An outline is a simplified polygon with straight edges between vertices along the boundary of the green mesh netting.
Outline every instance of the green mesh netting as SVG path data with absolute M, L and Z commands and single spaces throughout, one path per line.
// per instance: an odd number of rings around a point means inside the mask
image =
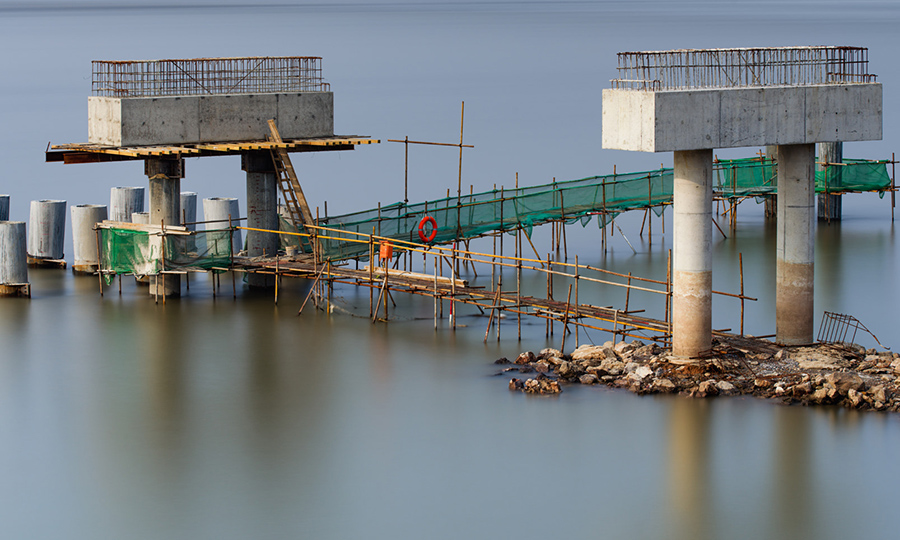
M 163 270 L 163 260 L 165 264 L 165 270 L 171 270 L 188 268 L 205 269 L 216 267 L 227 267 L 231 260 L 231 241 L 232 235 L 230 229 L 201 231 L 187 235 L 162 235 L 128 229 L 104 228 L 100 230 L 101 253 L 101 267 L 105 274 L 117 274 L 153 275 Z
M 714 189 L 717 194 L 727 197 L 761 196 L 775 193 L 777 189 L 776 165 L 773 161 L 756 158 L 721 160 L 717 163 L 715 171 Z M 845 159 L 843 165 L 832 165 L 816 171 L 816 193 L 835 193 L 873 191 L 883 192 L 891 187 L 891 180 L 886 167 L 887 161 L 877 161 L 850 159 Z
M 513 231 L 520 227 L 530 236 L 532 226 L 563 219 L 568 223 L 579 221 L 586 226 L 592 215 L 600 215 L 599 226 L 604 227 L 617 214 L 626 210 L 650 207 L 657 211 L 672 200 L 673 178 L 672 168 L 645 172 L 600 176 L 517 189 L 499 190 L 447 198 L 412 205 L 397 203 L 370 210 L 326 218 L 320 222 L 325 226 L 343 231 L 338 233 L 328 232 L 332 239 L 322 240 L 324 257 L 336 260 L 368 255 L 368 244 L 349 241 L 360 237 L 352 233 L 370 234 L 419 243 L 418 226 L 425 216 L 434 217 L 438 230 L 432 243 L 443 244 L 496 231 Z M 764 196 L 776 192 L 776 168 L 773 162 L 754 158 L 721 161 L 716 165 L 714 188 L 717 195 L 728 197 Z M 816 173 L 816 191 L 825 192 L 827 179 L 829 193 L 856 191 L 882 191 L 891 187 L 885 161 L 845 160 L 845 165 L 832 167 Z M 283 230 L 296 231 L 286 220 L 282 224 Z

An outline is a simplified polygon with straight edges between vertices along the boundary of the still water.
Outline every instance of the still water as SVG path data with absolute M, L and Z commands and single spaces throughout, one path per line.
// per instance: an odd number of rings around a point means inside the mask
M 431 301 L 398 297 L 393 323 L 372 325 L 365 316 L 367 293 L 339 287 L 334 314 L 308 309 L 296 316 L 307 289 L 302 282 L 286 282 L 277 306 L 269 294 L 252 294 L 239 283 L 235 300 L 227 277 L 215 299 L 208 277 L 194 277 L 185 298 L 158 305 L 128 279 L 99 295 L 96 279 L 53 270 L 31 270 L 34 298 L 0 301 L 0 535 L 4 538 L 747 538 L 891 538 L 900 525 L 893 498 L 899 477 L 900 421 L 891 416 L 828 409 L 790 408 L 744 398 L 696 401 L 673 397 L 642 397 L 602 388 L 569 388 L 557 398 L 538 398 L 509 393 L 492 360 L 560 343 L 560 331 L 548 341 L 542 323 L 524 322 L 521 344 L 513 320 L 505 320 L 502 339 L 482 342 L 487 318 L 464 310 L 454 333 L 445 320 L 434 331 Z M 645 170 L 671 164 L 671 156 L 600 151 L 600 91 L 614 75 L 616 51 L 672 48 L 842 44 L 869 46 L 871 69 L 885 85 L 885 141 L 844 145 L 847 157 L 886 158 L 896 147 L 896 27 L 900 11 L 893 3 L 863 2 L 849 12 L 843 3 L 790 1 L 774 3 L 699 2 L 361 3 L 210 7 L 141 8 L 137 3 L 24 4 L 0 1 L 2 128 L 3 192 L 11 193 L 11 219 L 26 219 L 29 199 L 64 198 L 71 204 L 106 203 L 112 185 L 145 185 L 140 164 L 72 165 L 42 164 L 45 144 L 84 141 L 91 60 L 261 55 L 320 55 L 335 94 L 336 129 L 341 133 L 451 142 L 459 139 L 460 101 L 466 101 L 464 182 L 479 190 L 519 180 L 526 184 L 626 170 Z M 817 230 L 816 309 L 854 314 L 896 351 L 899 257 L 889 197 L 859 195 L 845 198 L 845 220 Z M 336 213 L 402 200 L 403 146 L 387 143 L 347 153 L 296 157 L 308 198 Z M 715 287 L 732 292 L 739 288 L 738 254 L 743 254 L 746 291 L 760 300 L 747 306 L 746 332 L 773 333 L 774 231 L 753 202 L 740 208 L 738 229 L 715 239 Z M 639 236 L 640 214 L 619 220 L 636 253 L 616 234 L 604 255 L 595 223 L 568 229 L 568 249 L 584 263 L 664 279 L 668 241 L 655 218 L 653 243 Z M 458 156 L 452 149 L 415 149 L 410 156 L 410 200 L 439 197 L 456 182 Z M 245 196 L 237 159 L 189 160 L 183 188 L 206 196 Z M 714 305 L 717 328 L 738 328 L 739 305 L 725 298 Z M 618 293 L 599 290 L 582 294 L 619 304 Z M 549 250 L 549 231 L 537 230 L 534 241 L 541 251 Z M 601 343 L 610 337 L 593 332 L 580 340 Z

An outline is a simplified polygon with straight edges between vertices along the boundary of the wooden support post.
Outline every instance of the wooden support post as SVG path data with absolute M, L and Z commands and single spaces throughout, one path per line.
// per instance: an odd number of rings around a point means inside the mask
M 96 234 L 96 238 L 98 257 L 98 277 L 99 281 L 100 293 L 101 297 L 104 295 L 103 290 L 103 281 L 102 258 L 102 247 L 100 237 L 100 229 L 95 229 Z
M 568 288 L 568 292 L 566 305 L 566 309 L 564 315 L 564 323 L 563 334 L 560 351 L 563 354 L 565 354 L 565 341 L 568 328 L 567 329 L 570 302 L 571 298 L 572 286 L 571 283 Z
M 578 261 L 578 254 L 575 257 L 575 307 L 574 305 L 576 322 L 580 321 L 579 316 L 579 279 L 580 271 Z M 577 350 L 579 343 L 579 326 L 577 323 L 575 326 L 575 346 Z
M 744 279 L 742 259 L 742 253 L 739 253 L 740 286 L 740 291 L 741 299 L 740 297 L 741 307 L 740 334 L 742 337 L 744 334 L 744 314 L 745 308 L 744 285 Z

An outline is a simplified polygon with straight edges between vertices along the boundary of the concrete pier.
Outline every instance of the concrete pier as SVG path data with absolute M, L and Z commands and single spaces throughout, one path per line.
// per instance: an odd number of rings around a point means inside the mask
M 686 358 L 696 357 L 711 348 L 712 306 L 711 298 L 712 282 L 712 259 L 711 255 L 712 225 L 712 150 L 674 151 L 674 193 L 673 202 L 674 214 L 672 319 L 673 325 L 673 355 Z
M 4 296 L 22 294 L 22 290 L 27 288 L 28 281 L 26 247 L 26 223 L 19 221 L 1 221 L 0 226 L 0 294 Z
M 181 224 L 180 188 L 183 175 L 183 160 L 158 158 L 145 160 L 145 172 L 149 178 L 150 194 L 150 225 L 156 225 L 177 226 Z M 181 291 L 180 276 L 176 274 L 168 274 L 164 276 L 151 276 L 150 294 L 156 296 L 164 295 L 169 296 L 179 296 Z
M 242 155 L 242 167 L 247 177 L 247 227 L 277 231 L 279 227 L 277 196 L 277 174 L 270 152 L 250 152 Z M 247 253 L 248 257 L 276 256 L 279 246 L 278 234 L 254 231 L 247 231 Z M 247 279 L 250 287 L 274 287 L 275 283 L 274 275 L 250 274 Z
M 229 228 L 229 216 L 233 225 L 238 225 L 240 216 L 239 202 L 237 198 L 217 197 L 203 199 L 203 208 L 205 225 L 205 230 L 220 230 Z M 232 234 L 232 253 L 236 254 L 240 252 L 243 247 L 242 232 L 239 229 Z
M 842 184 L 842 173 L 843 167 L 839 165 L 821 165 L 825 164 L 835 164 L 842 163 L 842 142 L 837 142 L 817 143 L 818 162 L 816 166 L 816 171 L 824 171 L 828 188 L 839 188 Z M 840 194 L 834 195 L 820 192 L 817 196 L 818 219 L 826 221 L 840 220 L 842 215 L 842 198 Z
M 27 253 L 32 258 L 39 259 L 60 260 L 64 258 L 65 217 L 66 200 L 38 200 L 31 201 Z
M 186 226 L 188 230 L 193 231 L 197 230 L 195 225 L 197 213 L 197 192 L 180 192 L 180 201 L 182 216 L 182 222 Z
M 145 190 L 143 187 L 113 187 L 110 194 L 109 217 L 110 221 L 131 222 L 131 215 L 135 212 L 144 212 Z
M 73 255 L 74 259 L 72 268 L 73 273 L 92 274 L 96 271 L 99 265 L 97 232 L 94 228 L 95 224 L 108 218 L 107 206 L 103 205 L 75 205 L 71 207 L 73 245 Z
M 9 195 L 0 195 L 0 221 L 7 221 L 9 218 Z
M 779 146 L 777 151 L 778 171 L 778 182 L 776 260 L 776 342 L 786 345 L 796 345 L 812 343 L 814 339 L 814 253 L 815 207 L 814 175 L 815 169 L 815 144 L 810 144 Z

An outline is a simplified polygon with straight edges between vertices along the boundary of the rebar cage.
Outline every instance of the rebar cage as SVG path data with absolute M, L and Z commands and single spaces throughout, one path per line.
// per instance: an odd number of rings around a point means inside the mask
M 124 97 L 146 97 L 187 95 L 330 91 L 330 85 L 323 80 L 321 57 L 253 57 L 174 59 L 139 61 L 92 61 L 92 95 L 97 96 Z
M 876 75 L 868 73 L 868 48 L 840 46 L 813 46 L 808 47 L 713 49 L 689 49 L 665 51 L 631 52 L 618 53 L 618 78 L 611 80 L 613 88 L 637 90 L 664 90 L 774 86 L 805 86 L 821 84 L 876 82 Z

